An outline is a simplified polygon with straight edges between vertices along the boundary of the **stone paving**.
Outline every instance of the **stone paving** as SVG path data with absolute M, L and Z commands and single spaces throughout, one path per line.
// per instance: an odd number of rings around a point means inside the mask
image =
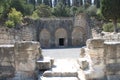
M 45 71 L 41 77 L 39 78 L 42 78 L 38 80 L 85 80 L 85 76 L 83 74 L 82 70 L 79 69 L 79 64 L 78 66 L 77 59 L 79 58 L 80 48 L 67 48 L 65 49 L 43 49 L 42 52 L 43 56 L 46 56 L 44 57 L 48 56 L 53 57 L 55 60 L 53 68 L 50 70 Z
M 75 59 L 79 58 L 80 52 L 80 48 L 65 48 L 63 49 L 42 49 L 42 53 L 44 57 L 45 56 L 46 58 L 46 56 L 53 57 L 55 59 Z

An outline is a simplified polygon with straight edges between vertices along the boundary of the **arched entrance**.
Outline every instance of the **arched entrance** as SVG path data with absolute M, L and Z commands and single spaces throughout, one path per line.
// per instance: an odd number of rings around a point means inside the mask
M 50 33 L 47 29 L 43 29 L 40 33 L 40 43 L 43 48 L 47 48 L 50 47 L 50 36 L 51 38 Z
M 83 31 L 84 33 L 84 29 L 79 27 L 75 27 L 73 30 L 72 35 L 72 45 L 75 46 L 81 46 L 83 43 L 84 37 L 83 33 L 84 35 Z
M 60 28 L 56 30 L 55 35 L 55 41 L 56 47 L 67 46 L 67 33 L 65 29 L 64 28 Z

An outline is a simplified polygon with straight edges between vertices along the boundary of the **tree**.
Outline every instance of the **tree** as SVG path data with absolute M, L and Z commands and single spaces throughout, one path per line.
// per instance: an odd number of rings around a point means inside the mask
M 18 11 L 19 11 L 24 15 L 30 15 L 33 11 L 34 10 L 33 5 L 29 4 L 27 4 L 25 0 L 12 0 L 11 5 L 11 6 L 9 7 L 14 8 Z
M 50 17 L 52 14 L 50 6 L 42 4 L 41 5 L 37 7 L 35 11 L 38 15 L 40 17 Z
M 94 6 L 95 4 L 97 8 L 100 8 L 100 0 L 94 0 Z
M 23 16 L 21 12 L 15 10 L 17 9 L 14 8 L 13 7 L 8 15 L 8 19 L 14 22 L 16 24 L 14 25 L 19 24 L 22 22 L 23 18 Z
M 17 12 L 15 8 L 12 8 L 8 15 L 8 19 L 5 23 L 6 26 L 11 28 L 16 26 L 18 24 L 22 23 L 23 17 L 22 13 L 18 11 Z
M 0 19 L 4 19 L 7 18 L 7 14 L 10 10 L 10 8 L 11 0 L 0 0 Z
M 58 17 L 66 17 L 70 16 L 70 11 L 69 7 L 66 7 L 63 3 L 59 2 L 56 6 L 57 7 L 54 7 L 53 11 L 53 15 L 57 16 Z
M 114 25 L 114 32 L 117 32 L 117 21 L 120 17 L 120 0 L 101 0 L 101 12 L 104 18 L 109 19 L 107 20 L 112 20 Z
M 70 14 L 73 16 L 75 16 L 77 12 L 77 10 L 78 10 L 76 6 L 72 6 L 70 9 Z

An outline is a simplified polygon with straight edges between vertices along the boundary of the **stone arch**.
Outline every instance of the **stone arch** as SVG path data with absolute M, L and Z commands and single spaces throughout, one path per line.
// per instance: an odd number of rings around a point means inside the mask
M 85 32 L 83 28 L 79 27 L 75 27 L 72 32 L 72 45 L 75 46 L 79 46 L 83 45 L 84 39 L 84 34 Z
M 42 29 L 40 33 L 40 38 L 39 36 L 40 40 L 39 38 L 40 42 L 40 43 L 43 48 L 47 48 L 50 47 L 50 36 L 51 38 L 50 32 L 46 29 Z
M 67 46 L 67 31 L 63 28 L 58 28 L 55 33 L 55 41 L 56 47 L 63 46 Z

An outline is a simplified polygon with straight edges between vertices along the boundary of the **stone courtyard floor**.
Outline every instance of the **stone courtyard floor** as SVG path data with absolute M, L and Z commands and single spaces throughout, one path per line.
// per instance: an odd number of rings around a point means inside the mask
M 42 78 L 38 80 L 79 80 L 78 75 L 79 76 L 80 75 L 81 75 L 81 79 L 80 80 L 85 80 L 82 71 L 80 71 L 79 66 L 77 62 L 77 60 L 79 57 L 80 52 L 80 48 L 67 48 L 63 49 L 42 49 L 42 53 L 44 57 L 50 57 L 54 58 L 55 62 L 54 61 L 54 66 L 51 70 L 47 70 L 47 71 L 43 73 L 43 77 L 40 77 Z M 79 71 L 79 75 L 78 74 Z
M 44 57 L 48 57 L 48 56 L 53 58 L 56 59 L 75 59 L 79 58 L 80 50 L 80 48 L 65 48 L 61 49 L 42 49 L 42 53 Z

